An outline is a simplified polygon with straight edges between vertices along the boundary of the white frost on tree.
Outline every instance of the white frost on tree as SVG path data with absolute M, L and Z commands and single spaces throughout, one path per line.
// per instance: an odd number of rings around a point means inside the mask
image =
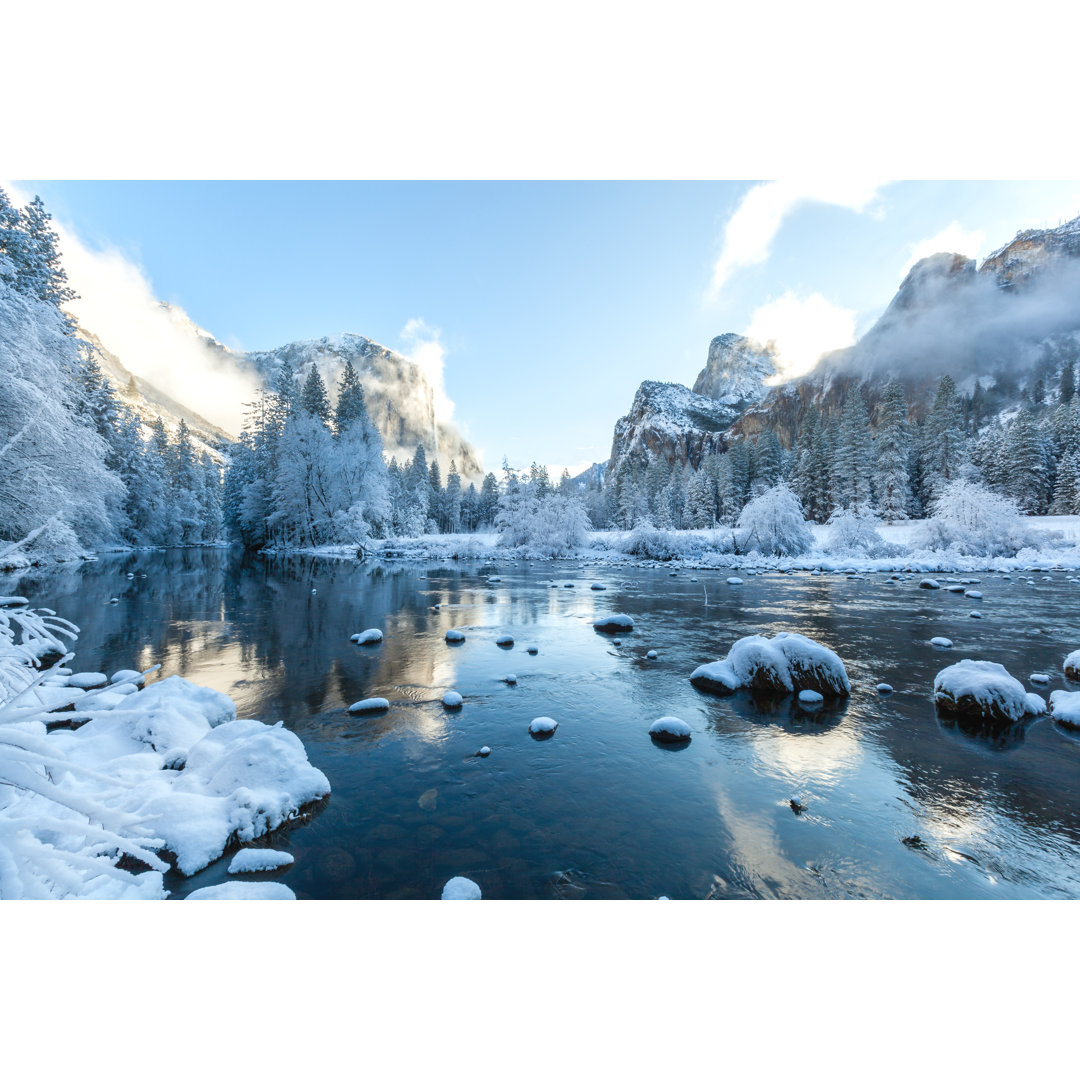
M 786 484 L 778 484 L 750 501 L 744 508 L 738 518 L 739 550 L 746 552 L 756 551 L 768 555 L 787 556 L 803 554 L 813 545 L 813 536 L 804 519 L 802 508 L 798 498 Z

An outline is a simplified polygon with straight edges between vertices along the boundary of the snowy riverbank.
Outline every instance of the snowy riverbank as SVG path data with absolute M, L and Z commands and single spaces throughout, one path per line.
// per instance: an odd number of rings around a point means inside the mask
M 742 555 L 731 552 L 731 530 L 653 530 L 656 554 L 651 557 L 624 550 L 631 545 L 632 532 L 616 530 L 588 532 L 586 544 L 559 557 L 584 563 L 659 565 L 670 563 L 690 569 L 764 569 L 833 572 L 899 572 L 905 570 L 926 573 L 1022 572 L 1026 570 L 1080 570 L 1080 515 L 1023 518 L 1035 542 L 1010 557 L 969 555 L 917 546 L 922 521 L 876 525 L 877 536 L 897 553 L 872 558 L 862 552 L 829 550 L 829 526 L 809 524 L 814 541 L 810 550 L 799 556 L 780 557 L 751 553 Z M 470 534 L 440 534 L 372 541 L 365 549 L 366 558 L 387 561 L 452 561 L 547 560 L 551 558 L 528 547 L 510 547 L 500 543 L 500 534 L 490 532 Z M 329 558 L 356 559 L 358 549 L 350 544 L 296 550 L 300 553 Z
M 326 777 L 309 763 L 301 740 L 281 726 L 236 717 L 236 707 L 228 696 L 173 675 L 145 687 L 139 672 L 77 673 L 64 666 L 74 655 L 64 650 L 78 629 L 8 596 L 0 599 L 0 898 L 166 898 L 163 876 L 173 864 L 185 876 L 200 870 L 231 848 L 254 840 L 301 814 L 331 791 Z M 65 653 L 59 664 L 40 672 L 32 665 L 39 657 Z M 259 884 L 237 883 L 231 894 L 265 892 Z

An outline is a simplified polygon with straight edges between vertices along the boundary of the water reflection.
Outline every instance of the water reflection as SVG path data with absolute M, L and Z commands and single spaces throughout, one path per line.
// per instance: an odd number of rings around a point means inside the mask
M 297 858 L 280 877 L 302 897 L 433 898 L 456 873 L 476 879 L 488 898 L 611 897 L 1080 896 L 1080 740 L 1045 718 L 991 737 L 939 721 L 929 694 L 937 669 L 964 656 L 998 660 L 1015 674 L 1060 670 L 1060 658 L 1075 647 L 1076 588 L 1055 574 L 1024 588 L 982 574 L 982 621 L 969 620 L 963 597 L 918 590 L 916 575 L 899 581 L 765 574 L 732 589 L 719 571 L 669 576 L 667 571 L 493 562 L 419 567 L 251 557 L 228 550 L 188 550 L 111 556 L 73 569 L 0 578 L 0 592 L 26 595 L 82 626 L 77 668 L 106 671 L 162 663 L 160 677 L 177 673 L 231 694 L 241 714 L 284 723 L 304 739 L 312 761 L 330 777 L 334 793 L 311 822 L 270 838 Z M 710 697 L 691 688 L 687 675 L 699 663 L 720 658 L 741 635 L 797 631 L 823 642 L 846 660 L 853 697 L 808 714 L 792 698 Z M 661 715 L 679 716 L 694 730 L 689 744 L 653 744 L 647 726 Z M 593 632 L 595 618 L 616 612 L 632 616 L 636 630 L 614 637 Z M 223 859 L 193 879 L 169 881 L 177 893 L 226 879 Z M 351 716 L 347 705 L 370 695 L 389 698 L 392 708 L 379 716 Z M 527 730 L 536 715 L 559 720 L 556 737 L 538 744 Z M 361 649 L 348 638 L 369 626 L 383 631 L 383 643 Z M 925 644 L 939 634 L 957 643 L 947 659 Z M 440 699 L 451 688 L 465 696 L 462 710 L 448 713 Z M 443 640 L 451 627 L 467 634 L 458 648 Z M 886 699 L 873 691 L 882 680 L 896 688 Z

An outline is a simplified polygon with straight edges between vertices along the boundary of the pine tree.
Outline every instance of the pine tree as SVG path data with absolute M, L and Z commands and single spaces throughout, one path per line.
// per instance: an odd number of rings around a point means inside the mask
M 316 365 L 312 364 L 306 378 L 299 396 L 298 407 L 310 415 L 316 416 L 328 424 L 331 418 L 331 410 L 324 382 Z
M 452 458 L 448 474 L 444 498 L 445 532 L 456 533 L 461 531 L 461 519 L 462 497 L 460 477 L 454 460 Z
M 920 452 L 924 504 L 928 505 L 941 487 L 960 476 L 960 467 L 967 458 L 961 410 L 955 384 L 950 375 L 944 374 L 940 380 L 933 405 L 924 422 Z
M 1009 427 L 1007 434 L 1007 464 L 1005 472 L 1008 494 L 1022 511 L 1029 514 L 1044 513 L 1049 501 L 1052 488 L 1051 464 L 1052 458 L 1047 451 L 1046 441 L 1029 411 L 1022 407 Z
M 1071 403 L 1076 393 L 1076 381 L 1074 361 L 1070 358 L 1064 363 L 1060 377 L 1060 402 L 1064 405 Z
M 363 389 L 351 360 L 347 359 L 338 385 L 336 406 L 334 410 L 333 425 L 335 433 L 339 436 L 353 424 L 365 424 L 370 423 L 366 407 Z
M 844 404 L 839 433 L 839 442 L 833 464 L 836 481 L 837 505 L 857 512 L 870 506 L 871 499 L 872 445 L 868 419 L 861 384 L 856 384 L 850 389 Z
M 879 408 L 879 419 L 874 446 L 874 466 L 873 485 L 877 501 L 877 509 L 884 520 L 888 522 L 907 519 L 911 501 L 909 469 L 910 442 L 905 394 L 902 384 L 893 378 L 886 386 Z
M 39 196 L 35 196 L 20 215 L 29 244 L 30 262 L 26 272 L 21 277 L 23 284 L 22 291 L 57 307 L 77 297 L 75 291 L 66 284 L 67 276 L 60 262 L 60 256 L 57 246 L 58 237 L 49 224 L 51 218 Z
M 492 528 L 498 509 L 499 491 L 497 479 L 493 473 L 489 472 L 485 476 L 480 490 L 478 513 L 478 526 L 482 528 Z
M 780 479 L 782 463 L 782 449 L 775 431 L 769 430 L 758 437 L 751 450 L 751 490 L 763 491 L 774 486 Z
M 1060 461 L 1050 512 L 1054 514 L 1067 515 L 1080 514 L 1080 450 L 1075 450 L 1066 454 Z

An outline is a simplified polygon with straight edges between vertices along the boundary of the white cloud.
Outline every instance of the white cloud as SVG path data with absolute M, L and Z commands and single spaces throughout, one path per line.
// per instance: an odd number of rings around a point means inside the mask
M 402 353 L 420 368 L 433 391 L 435 418 L 437 422 L 450 423 L 453 415 L 454 404 L 446 393 L 444 375 L 446 351 L 441 341 L 441 332 L 438 328 L 429 326 L 422 318 L 410 318 L 399 335 L 405 347 Z
M 908 249 L 909 257 L 900 272 L 901 279 L 920 259 L 939 253 L 957 253 L 977 259 L 982 251 L 986 238 L 982 230 L 965 230 L 958 222 L 953 221 L 945 228 L 933 236 L 909 245 Z
M 769 382 L 784 382 L 809 372 L 824 353 L 851 345 L 855 340 L 855 315 L 853 311 L 835 306 L 818 293 L 802 298 L 790 291 L 779 298 L 756 309 L 744 335 L 761 343 L 771 343 L 777 352 L 776 365 L 780 374 Z
M 245 401 L 251 401 L 260 383 L 255 377 L 238 369 L 228 357 L 218 358 L 199 341 L 198 330 L 180 308 L 162 308 L 145 271 L 117 249 L 96 251 L 86 247 L 72 227 L 54 219 L 52 225 L 58 235 L 61 260 L 70 284 L 81 297 L 67 306 L 85 330 L 96 335 L 106 350 L 115 355 L 132 372 L 145 379 L 172 398 L 234 436 L 241 431 Z M 25 204 L 31 196 L 6 183 L 12 202 Z
M 730 277 L 737 269 L 762 263 L 768 258 L 773 241 L 786 217 L 804 202 L 818 202 L 845 207 L 860 213 L 866 210 L 876 197 L 882 183 L 857 180 L 780 180 L 755 185 L 745 196 L 727 223 L 723 248 L 714 266 L 708 299 L 714 300 Z

